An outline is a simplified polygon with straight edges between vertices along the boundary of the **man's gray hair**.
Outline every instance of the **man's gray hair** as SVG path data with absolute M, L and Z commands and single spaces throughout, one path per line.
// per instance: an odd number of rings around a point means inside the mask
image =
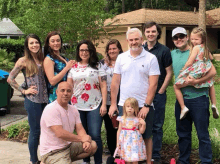
M 126 33 L 126 39 L 128 39 L 128 35 L 133 33 L 138 32 L 141 38 L 142 36 L 142 32 L 137 28 L 133 28 L 129 29 Z

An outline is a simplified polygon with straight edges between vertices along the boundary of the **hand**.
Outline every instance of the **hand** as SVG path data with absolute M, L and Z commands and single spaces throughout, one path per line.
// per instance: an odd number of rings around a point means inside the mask
M 166 91 L 161 89 L 157 92 L 160 94 L 162 94 Z
M 142 107 L 142 108 L 138 114 L 138 118 L 139 117 L 143 119 L 145 119 L 149 111 L 149 107 L 144 107 L 146 106 Z
M 31 87 L 24 91 L 25 96 L 26 95 L 30 94 L 34 95 L 38 94 L 37 87 L 35 86 L 31 86 Z
M 82 137 L 81 135 L 81 140 L 83 143 L 86 142 L 90 142 L 90 144 L 92 140 L 90 136 L 88 135 L 83 135 Z
M 108 114 L 110 118 L 112 118 L 114 113 L 115 113 L 116 110 L 118 114 L 119 113 L 118 110 L 117 105 L 111 105 L 109 109 L 109 110 Z
M 76 64 L 76 61 L 75 60 L 71 60 L 66 63 L 66 67 L 68 70 L 71 69 L 74 64 Z
M 82 146 L 83 146 L 84 151 L 87 152 L 91 149 L 91 143 L 89 142 L 84 142 Z
M 102 118 L 107 112 L 107 110 L 106 105 L 102 105 L 100 108 L 100 114 Z
M 138 118 L 139 120 L 139 124 L 144 125 L 146 125 L 146 123 L 144 119 L 140 118 Z
M 147 41 L 148 40 L 144 40 L 142 44 L 142 45 L 146 45 L 145 44 Z
M 189 76 L 186 78 L 186 82 L 189 86 L 190 85 L 194 86 L 196 83 L 196 79 L 191 76 Z

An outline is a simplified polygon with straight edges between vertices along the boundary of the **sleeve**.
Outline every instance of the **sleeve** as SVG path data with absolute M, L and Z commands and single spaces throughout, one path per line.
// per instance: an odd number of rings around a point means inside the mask
M 100 62 L 98 66 L 99 74 L 100 78 L 101 76 L 105 76 L 106 74 L 105 70 L 103 68 L 101 63 Z
M 121 61 L 121 55 L 119 55 L 116 60 L 115 66 L 114 69 L 114 73 L 119 74 L 121 74 L 121 69 L 120 65 Z
M 73 77 L 72 73 L 73 69 L 72 67 L 68 73 L 67 78 L 73 78 Z
M 153 56 L 151 62 L 150 61 L 150 66 L 149 75 L 160 75 L 160 73 L 158 61 L 156 57 L 157 56 Z
M 74 109 L 75 113 L 75 120 L 76 120 L 75 124 L 77 124 L 81 123 L 80 115 L 78 110 L 76 108 Z
M 49 58 L 53 61 L 55 60 L 48 54 L 45 56 Z
M 51 106 L 49 107 L 45 107 L 48 109 L 44 109 L 45 111 L 44 116 L 44 120 L 47 127 L 50 127 L 56 125 L 62 125 L 62 122 L 61 117 L 59 111 L 55 108 L 53 107 L 55 106 Z
M 172 59 L 170 50 L 167 48 L 164 53 L 163 56 L 164 66 L 165 68 L 170 66 L 172 63 Z
M 119 115 L 116 119 L 117 121 L 122 122 L 123 118 L 120 116 Z

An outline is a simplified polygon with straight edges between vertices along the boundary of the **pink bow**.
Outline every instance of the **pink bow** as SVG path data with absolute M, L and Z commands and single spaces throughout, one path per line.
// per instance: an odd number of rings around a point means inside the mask
M 115 159 L 114 163 L 115 162 L 118 164 L 125 164 L 125 161 L 122 159 Z

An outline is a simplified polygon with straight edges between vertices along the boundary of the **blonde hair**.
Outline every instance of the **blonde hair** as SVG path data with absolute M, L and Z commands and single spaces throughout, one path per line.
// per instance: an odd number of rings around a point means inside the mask
M 205 58 L 203 59 L 208 60 L 209 58 L 209 50 L 207 46 L 207 34 L 205 30 L 200 27 L 196 27 L 192 30 L 191 34 L 197 34 L 201 37 L 202 43 L 200 44 L 203 44 L 204 48 L 204 56 Z M 190 55 L 191 55 L 193 47 L 194 47 L 192 43 L 191 42 L 190 40 Z
M 137 118 L 139 110 L 139 106 L 138 102 L 135 98 L 131 97 L 130 97 L 126 99 L 124 104 L 123 107 L 123 117 L 126 118 L 127 116 L 126 110 L 126 106 L 129 102 L 131 106 L 134 110 L 134 114 Z

